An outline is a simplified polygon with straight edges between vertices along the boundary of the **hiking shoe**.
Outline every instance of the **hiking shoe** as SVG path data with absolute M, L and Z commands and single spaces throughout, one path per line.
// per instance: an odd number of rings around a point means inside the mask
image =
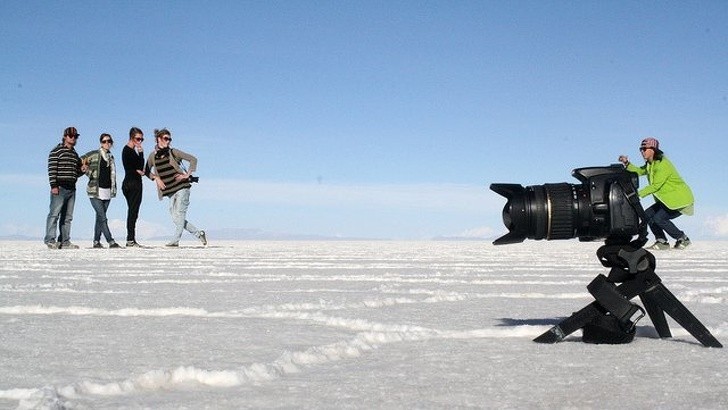
M 175 248 L 179 247 L 179 243 L 177 242 L 172 242 L 165 244 L 165 247 L 171 248 Z
M 97 249 L 102 249 L 105 247 L 99 242 L 94 242 L 92 248 Z
M 200 230 L 198 233 L 198 239 L 200 239 L 201 243 L 205 246 L 207 245 L 207 241 L 206 234 L 204 230 Z
M 668 242 L 664 240 L 657 240 L 653 245 L 648 248 L 648 249 L 653 250 L 666 250 L 670 249 L 670 246 Z
M 79 246 L 70 242 L 66 242 L 68 243 L 64 243 L 60 246 L 58 247 L 61 249 L 79 249 Z
M 121 247 L 118 243 L 114 242 L 113 242 L 109 244 L 109 248 L 112 249 L 114 249 L 121 248 Z
M 128 248 L 133 247 L 143 247 L 135 241 L 127 241 L 126 243 L 126 247 Z
M 675 249 L 679 249 L 681 250 L 687 248 L 690 244 L 691 246 L 691 242 L 689 238 L 685 236 L 677 240 L 674 246 Z
M 56 242 L 48 242 L 46 244 L 49 249 L 59 249 L 59 244 Z

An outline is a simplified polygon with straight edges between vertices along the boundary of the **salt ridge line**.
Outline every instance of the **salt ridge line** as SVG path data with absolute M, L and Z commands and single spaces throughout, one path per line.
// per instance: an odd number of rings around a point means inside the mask
M 443 332 L 425 328 L 409 327 L 384 331 L 369 331 L 358 333 L 353 339 L 309 348 L 303 351 L 285 352 L 271 363 L 255 363 L 232 370 L 207 370 L 189 366 L 181 366 L 173 369 L 153 370 L 117 382 L 101 383 L 85 380 L 70 385 L 58 387 L 48 386 L 39 389 L 23 388 L 0 390 L 0 398 L 20 401 L 18 408 L 25 409 L 45 408 L 50 409 L 65 408 L 69 401 L 87 396 L 115 396 L 154 391 L 192 389 L 196 386 L 219 388 L 229 388 L 250 383 L 270 382 L 290 374 L 298 373 L 308 368 L 357 357 L 375 350 L 383 345 L 400 342 L 453 338 L 532 337 L 542 332 L 545 326 L 518 326 L 516 331 L 494 328 Z M 728 328 L 728 323 L 722 323 L 720 333 L 724 333 Z M 685 330 L 674 333 L 686 334 Z
M 24 306 L 4 307 L 0 308 L 0 314 L 15 315 L 27 314 L 32 315 L 52 315 L 65 314 L 73 316 L 132 317 L 167 317 L 178 316 L 208 318 L 260 318 L 293 319 L 304 321 L 310 321 L 329 326 L 343 328 L 354 331 L 379 331 L 398 332 L 415 330 L 419 332 L 435 332 L 443 335 L 448 332 L 411 325 L 390 325 L 373 322 L 362 319 L 351 319 L 326 315 L 320 310 L 336 310 L 360 306 L 371 307 L 388 306 L 405 303 L 423 303 L 414 300 L 393 298 L 385 301 L 362 302 L 356 306 L 349 305 L 345 308 L 323 304 L 289 304 L 278 306 L 262 306 L 224 312 L 209 312 L 203 309 L 195 308 L 169 308 L 147 309 L 128 308 L 115 310 L 110 310 L 82 307 Z M 433 299 L 433 303 L 447 299 Z
M 120 281 L 96 282 L 111 285 L 174 284 L 213 284 L 246 283 L 294 282 L 364 282 L 387 283 L 403 283 L 407 284 L 418 283 L 427 283 L 449 285 L 453 284 L 474 285 L 542 285 L 546 286 L 579 285 L 584 284 L 583 280 L 542 281 L 534 280 L 514 280 L 496 279 L 492 280 L 482 279 L 467 280 L 461 279 L 446 279 L 434 277 L 409 278 L 401 277 L 379 277 L 363 275 L 353 276 L 315 276 L 311 275 L 299 276 L 281 276 L 258 278 L 254 280 L 243 277 L 235 279 L 160 279 L 154 280 Z
M 170 316 L 214 317 L 248 317 L 252 314 L 281 310 L 285 311 L 304 310 L 340 310 L 367 307 L 367 308 L 408 304 L 449 302 L 473 299 L 498 298 L 559 299 L 580 299 L 589 297 L 585 292 L 556 294 L 532 293 L 465 293 L 453 292 L 439 293 L 435 292 L 422 299 L 414 299 L 405 297 L 389 298 L 370 298 L 362 301 L 337 305 L 325 303 L 313 303 L 270 305 L 266 305 L 227 312 L 209 312 L 205 309 L 182 307 L 159 308 L 153 309 L 126 308 L 113 310 L 76 306 L 63 307 L 59 306 L 23 305 L 0 307 L 0 314 L 9 315 L 59 315 L 64 314 L 74 316 L 141 316 L 157 317 Z
M 534 292 L 524 292 L 510 293 L 503 292 L 499 293 L 469 293 L 457 297 L 453 296 L 449 299 L 439 301 L 455 301 L 464 300 L 469 298 L 480 299 L 498 298 L 517 299 L 580 299 L 589 297 L 588 292 L 563 292 L 558 294 Z M 50 285 L 16 286 L 5 285 L 0 287 L 0 292 L 13 293 L 51 293 L 96 294 L 127 294 L 150 293 L 149 291 L 105 290 L 78 290 L 75 285 L 70 287 Z M 728 296 L 716 296 L 728 293 L 728 288 L 724 287 L 700 289 L 686 290 L 675 295 L 685 302 L 694 302 L 708 304 L 728 303 Z M 162 281 L 160 282 L 135 282 L 147 284 L 168 284 L 172 283 L 181 284 L 216 284 L 239 283 L 237 281 Z M 317 291 L 351 293 L 357 293 L 357 291 L 328 289 L 302 289 L 281 291 L 280 293 L 313 293 Z M 508 281 L 488 281 L 487 285 L 532 284 L 540 285 L 545 283 L 521 282 L 506 283 Z M 479 280 L 470 282 L 457 282 L 461 284 L 475 284 L 484 285 Z M 422 301 L 410 301 L 407 303 L 428 303 L 432 301 L 424 300 Z M 366 306 L 374 306 L 376 302 L 366 303 Z M 386 293 L 403 293 L 395 290 Z M 406 282 L 389 281 L 393 283 L 412 283 Z M 550 284 L 545 285 L 556 285 L 556 283 Z M 274 293 L 279 291 L 270 291 Z M 2 307 L 0 313 L 3 313 Z
M 544 326 L 518 326 L 515 332 L 509 329 L 480 329 L 469 331 L 451 331 L 443 332 L 425 328 L 408 326 L 377 325 L 378 331 L 365 331 L 348 340 L 309 348 L 303 351 L 285 352 L 271 363 L 256 363 L 233 370 L 205 370 L 189 366 L 185 366 L 164 370 L 154 370 L 117 382 L 101 383 L 84 380 L 70 385 L 58 387 L 48 386 L 38 389 L 18 389 L 0 390 L 0 398 L 15 400 L 19 401 L 19 408 L 65 408 L 68 401 L 90 395 L 114 396 L 134 394 L 138 392 L 190 388 L 194 385 L 221 388 L 228 388 L 254 382 L 269 382 L 290 374 L 298 373 L 307 368 L 361 356 L 376 349 L 385 344 L 443 338 L 531 337 L 543 331 Z M 347 327 L 367 322 L 356 320 Z
M 299 281 L 322 280 L 332 281 L 336 280 L 347 281 L 383 281 L 400 280 L 404 282 L 413 281 L 448 281 L 468 283 L 473 280 L 488 281 L 507 281 L 506 284 L 518 283 L 537 284 L 574 284 L 587 278 L 593 277 L 592 272 L 587 272 L 575 274 L 535 274 L 519 272 L 500 273 L 496 272 L 463 272 L 443 274 L 439 272 L 415 273 L 391 273 L 387 272 L 376 274 L 369 273 L 334 275 L 303 273 L 305 274 L 268 273 L 246 274 L 218 272 L 202 272 L 195 271 L 182 273 L 176 276 L 182 276 L 186 279 L 159 279 L 163 280 L 210 280 L 224 278 L 265 282 L 276 281 Z M 142 281 L 118 281 L 105 279 L 169 277 L 169 272 L 149 273 L 130 273 L 126 272 L 74 275 L 49 275 L 45 274 L 35 279 L 53 280 L 78 281 L 90 284 L 123 284 L 154 283 L 154 280 Z M 711 276 L 682 275 L 669 277 L 670 282 L 687 282 L 728 283 L 728 278 Z M 18 275 L 5 277 L 7 279 L 20 279 Z M 725 273 L 726 269 L 719 269 L 715 272 Z M 547 279 L 540 281 L 532 281 L 533 278 Z M 499 279 L 514 276 L 518 279 Z M 462 279 L 458 277 L 475 278 L 470 280 Z M 559 277 L 563 280 L 547 280 Z M 532 280 L 521 280 L 525 278 Z

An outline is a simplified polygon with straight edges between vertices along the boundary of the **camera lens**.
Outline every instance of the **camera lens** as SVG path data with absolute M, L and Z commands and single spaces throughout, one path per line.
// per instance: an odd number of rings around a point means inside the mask
M 492 184 L 490 188 L 508 199 L 503 211 L 503 222 L 509 230 L 509 233 L 495 241 L 495 244 L 504 244 L 521 242 L 527 238 L 532 239 L 569 239 L 575 236 L 578 206 L 576 202 L 575 186 L 567 183 L 559 183 L 525 187 L 514 184 Z

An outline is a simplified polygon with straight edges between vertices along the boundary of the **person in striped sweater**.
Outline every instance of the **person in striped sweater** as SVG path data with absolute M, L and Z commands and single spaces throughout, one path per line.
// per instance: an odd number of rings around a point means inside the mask
M 48 155 L 48 172 L 50 187 L 50 208 L 46 223 L 46 234 L 43 242 L 51 249 L 78 249 L 78 246 L 70 242 L 71 226 L 75 202 L 76 184 L 77 179 L 86 172 L 87 166 L 83 165 L 80 158 L 75 150 L 75 146 L 80 135 L 75 127 L 67 127 L 64 131 L 62 140 Z M 58 238 L 56 236 L 57 228 L 59 232 Z
M 170 212 L 176 228 L 175 233 L 171 241 L 165 245 L 169 247 L 178 247 L 183 231 L 186 230 L 198 238 L 204 246 L 208 244 L 205 232 L 199 229 L 187 220 L 186 216 L 189 205 L 190 191 L 191 186 L 190 179 L 197 167 L 197 158 L 192 155 L 170 147 L 172 139 L 170 131 L 164 128 L 160 130 L 154 129 L 156 144 L 155 150 L 149 156 L 147 160 L 147 166 L 149 178 L 155 181 L 157 187 L 159 199 L 166 197 L 170 198 Z M 183 166 L 183 161 L 187 161 L 189 165 L 187 169 Z

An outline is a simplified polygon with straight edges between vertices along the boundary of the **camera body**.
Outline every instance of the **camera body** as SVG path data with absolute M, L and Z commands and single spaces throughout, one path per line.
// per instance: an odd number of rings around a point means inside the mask
M 188 179 L 188 182 L 193 183 L 197 183 L 199 182 L 199 178 L 198 176 L 194 176 L 190 175 Z
M 581 241 L 590 241 L 604 239 L 627 242 L 640 232 L 640 220 L 637 210 L 629 201 L 630 197 L 637 195 L 638 179 L 636 174 L 627 171 L 622 165 L 616 164 L 604 167 L 590 167 L 574 169 L 571 174 L 582 184 L 557 183 L 523 187 L 519 184 L 491 184 L 490 189 L 508 199 L 503 211 L 503 222 L 510 232 L 494 241 L 495 245 L 519 243 L 527 238 L 538 240 L 544 239 L 549 240 L 577 238 Z

